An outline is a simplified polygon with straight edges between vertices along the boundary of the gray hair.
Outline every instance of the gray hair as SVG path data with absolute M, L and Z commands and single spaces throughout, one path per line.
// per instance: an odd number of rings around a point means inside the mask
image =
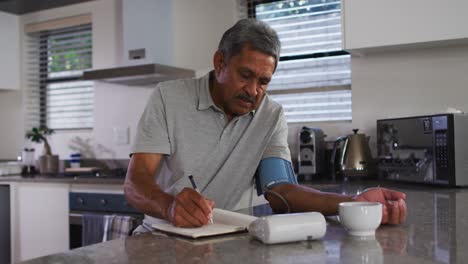
M 241 52 L 245 45 L 249 45 L 254 49 L 266 54 L 273 56 L 275 59 L 275 70 L 278 63 L 281 45 L 276 31 L 267 24 L 261 21 L 254 19 L 242 19 L 224 33 L 219 44 L 218 49 L 224 55 L 226 62 L 231 58 Z

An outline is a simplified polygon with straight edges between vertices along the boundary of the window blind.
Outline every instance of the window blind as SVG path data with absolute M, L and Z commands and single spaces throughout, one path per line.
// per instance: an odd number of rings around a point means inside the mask
M 47 126 L 53 129 L 88 129 L 93 127 L 94 120 L 93 116 L 94 94 L 93 82 L 81 80 L 83 71 L 92 68 L 92 26 L 89 24 L 39 32 L 28 34 L 28 84 L 26 98 L 26 121 L 28 129 L 35 126 Z
M 341 29 L 341 6 L 340 1 L 332 0 L 298 0 L 282 1 L 238 0 L 241 17 L 249 16 L 265 22 L 275 29 L 282 44 L 280 61 L 268 89 L 270 95 L 283 106 L 288 122 L 331 121 L 351 120 L 351 86 L 350 55 L 342 50 Z

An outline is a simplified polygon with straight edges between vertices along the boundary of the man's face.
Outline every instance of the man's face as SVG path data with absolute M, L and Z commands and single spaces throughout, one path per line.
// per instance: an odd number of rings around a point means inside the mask
M 218 51 L 215 55 L 214 60 L 216 80 L 212 94 L 215 104 L 223 110 L 229 118 L 246 114 L 257 108 L 261 101 L 264 95 L 268 85 L 272 77 L 275 67 L 275 57 L 250 48 L 249 46 L 245 46 L 240 54 L 231 57 L 229 61 L 226 61 L 222 53 Z

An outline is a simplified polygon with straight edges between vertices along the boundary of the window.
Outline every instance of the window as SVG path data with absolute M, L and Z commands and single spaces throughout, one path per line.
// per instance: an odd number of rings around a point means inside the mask
M 92 28 L 89 24 L 58 29 L 41 31 L 29 35 L 29 49 L 28 53 L 29 65 L 29 86 L 27 98 L 27 107 L 26 111 L 28 116 L 27 124 L 29 127 L 46 125 L 53 129 L 91 129 L 94 123 L 93 114 L 94 97 L 93 82 L 80 80 L 84 70 L 92 69 Z
M 249 16 L 265 22 L 277 31 L 282 45 L 280 62 L 268 89 L 270 96 L 283 105 L 288 122 L 330 121 L 345 120 L 351 120 L 351 86 L 350 55 L 341 48 L 341 8 L 339 0 L 299 0 L 281 1 L 239 0 L 246 10 Z

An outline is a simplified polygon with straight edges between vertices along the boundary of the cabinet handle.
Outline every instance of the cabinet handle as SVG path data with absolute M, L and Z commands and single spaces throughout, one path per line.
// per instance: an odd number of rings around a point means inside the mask
M 80 197 L 78 197 L 77 200 L 79 204 L 83 205 L 84 203 L 84 199 Z
M 101 205 L 106 205 L 107 203 L 108 202 L 104 199 L 101 199 L 100 201 Z

